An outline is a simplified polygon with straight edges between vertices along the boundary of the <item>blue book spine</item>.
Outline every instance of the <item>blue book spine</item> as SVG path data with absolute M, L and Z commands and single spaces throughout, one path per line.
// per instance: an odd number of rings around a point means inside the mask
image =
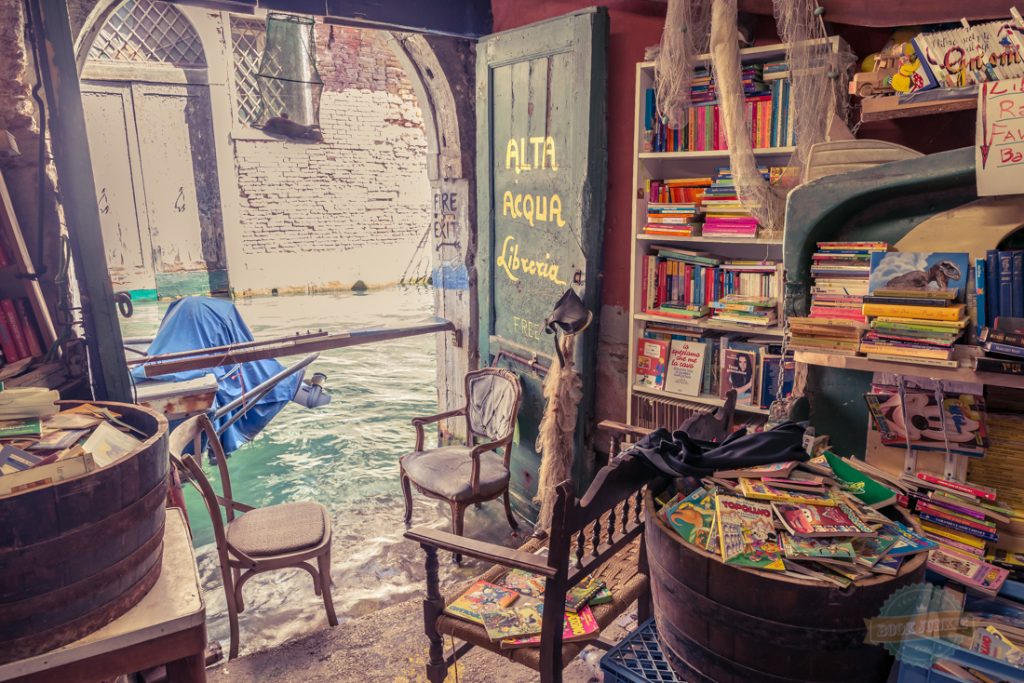
M 986 342 L 981 346 L 985 352 L 998 355 L 1011 356 L 1020 358 L 1024 358 L 1024 348 L 1012 345 L 993 342 Z
M 999 308 L 998 273 L 998 251 L 989 249 L 986 253 L 986 325 L 992 327 L 998 314 Z
M 1017 250 L 1012 253 L 1012 305 L 1013 317 L 1024 317 L 1024 251 Z
M 645 129 L 653 131 L 656 114 L 655 95 L 655 90 L 652 88 L 648 88 L 645 93 Z
M 986 532 L 979 529 L 940 517 L 919 511 L 919 515 L 922 520 L 966 534 L 991 541 L 998 541 L 998 536 L 996 532 Z
M 999 274 L 998 278 L 999 286 L 999 299 L 1000 297 L 998 316 L 1013 317 L 1013 310 L 1012 306 L 1013 298 L 1013 275 L 1012 266 L 1013 256 L 1011 251 L 998 251 L 998 262 Z
M 975 274 L 976 312 L 976 331 L 980 337 L 982 328 L 986 326 L 986 258 L 975 258 Z

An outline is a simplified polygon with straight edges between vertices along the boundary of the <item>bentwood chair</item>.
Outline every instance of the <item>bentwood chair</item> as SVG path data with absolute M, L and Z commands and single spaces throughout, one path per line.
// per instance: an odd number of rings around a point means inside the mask
M 521 400 L 521 387 L 517 376 L 509 370 L 498 368 L 485 368 L 467 373 L 465 380 L 465 394 L 468 402 L 463 408 L 412 420 L 417 432 L 415 451 L 400 458 L 400 472 L 405 504 L 405 522 L 408 527 L 412 514 L 411 484 L 428 497 L 447 501 L 451 508 L 453 533 L 462 536 L 464 511 L 467 506 L 503 497 L 507 519 L 513 530 L 519 528 L 511 510 L 509 496 L 509 462 L 511 445 Z M 453 445 L 424 450 L 424 425 L 464 415 L 468 445 Z
M 253 576 L 259 573 L 284 568 L 302 568 L 312 575 L 315 594 L 322 597 L 330 626 L 338 624 L 331 596 L 330 562 L 332 533 L 330 517 L 324 505 L 310 501 L 291 502 L 255 509 L 233 499 L 225 455 L 211 420 L 204 414 L 186 420 L 170 434 L 169 443 L 171 461 L 198 489 L 211 517 L 228 610 L 231 638 L 229 659 L 237 657 L 239 648 L 238 614 L 245 610 L 241 588 Z M 203 440 L 215 456 L 223 494 L 218 496 L 200 466 Z M 193 443 L 192 455 L 183 453 Z M 316 559 L 316 567 L 309 561 Z

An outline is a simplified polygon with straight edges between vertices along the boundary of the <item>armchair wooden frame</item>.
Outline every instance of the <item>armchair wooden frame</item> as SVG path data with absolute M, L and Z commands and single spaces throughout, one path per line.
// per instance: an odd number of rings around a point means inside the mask
M 443 494 L 433 491 L 409 477 L 404 467 L 400 464 L 401 483 L 405 502 L 404 523 L 409 526 L 412 515 L 412 485 L 426 497 L 448 502 L 451 508 L 453 534 L 462 536 L 465 507 L 502 497 L 507 521 L 514 531 L 519 526 L 511 510 L 509 489 L 507 483 L 502 491 L 488 495 L 482 495 L 480 489 L 480 457 L 484 452 L 501 450 L 504 468 L 509 470 L 511 445 L 518 413 L 522 398 L 522 390 L 517 376 L 505 368 L 484 368 L 466 374 L 464 382 L 467 404 L 461 408 L 429 416 L 413 418 L 412 422 L 416 430 L 415 452 L 424 451 L 425 439 L 424 425 L 459 416 L 464 416 L 468 444 L 471 448 L 469 455 L 472 461 L 471 482 L 472 495 L 468 499 L 454 500 Z M 514 391 L 512 414 L 507 431 L 498 435 L 489 435 L 479 425 L 475 425 L 471 416 L 470 403 L 474 396 L 472 385 L 475 380 L 488 375 L 499 377 L 510 383 Z M 478 439 L 485 439 L 481 444 Z
M 173 431 L 169 438 L 169 449 L 171 461 L 199 491 L 211 518 L 227 603 L 230 626 L 230 644 L 229 659 L 237 658 L 239 647 L 238 614 L 245 610 L 241 589 L 247 581 L 257 574 L 283 568 L 302 568 L 312 576 L 315 595 L 322 596 L 329 624 L 335 627 L 338 623 L 331 596 L 330 562 L 332 534 L 329 516 L 325 515 L 325 528 L 321 543 L 314 546 L 291 552 L 254 556 L 244 553 L 227 541 L 227 528 L 236 518 L 236 512 L 244 514 L 258 509 L 233 499 L 226 457 L 213 424 L 207 415 L 203 414 L 186 420 Z M 201 456 L 204 436 L 208 446 L 214 454 L 219 471 L 222 495 L 218 495 L 205 475 L 199 462 Z M 193 444 L 193 455 L 183 453 L 189 444 Z M 316 559 L 316 567 L 309 562 Z M 221 517 L 221 506 L 226 520 Z
M 653 478 L 644 463 L 631 457 L 618 457 L 601 470 L 582 499 L 576 498 L 570 481 L 558 485 L 547 556 L 534 552 L 543 545 L 542 539 L 533 539 L 517 550 L 419 526 L 406 532 L 405 537 L 419 543 L 426 554 L 427 595 L 424 604 L 425 631 L 429 641 L 428 679 L 433 683 L 441 683 L 456 660 L 477 645 L 539 671 L 542 683 L 560 683 L 564 666 L 587 645 L 610 646 L 602 641 L 562 642 L 566 591 L 591 574 L 605 581 L 613 593 L 613 602 L 592 608 L 596 619 L 603 629 L 637 599 L 640 621 L 650 617 L 652 606 L 643 536 L 642 496 L 645 485 Z M 510 568 L 524 569 L 546 577 L 541 647 L 501 650 L 498 643 L 489 641 L 484 627 L 444 615 L 446 603 L 439 590 L 438 548 L 495 563 L 481 578 L 494 581 Z M 466 642 L 446 658 L 442 637 L 447 634 Z M 459 596 L 456 592 L 447 602 Z

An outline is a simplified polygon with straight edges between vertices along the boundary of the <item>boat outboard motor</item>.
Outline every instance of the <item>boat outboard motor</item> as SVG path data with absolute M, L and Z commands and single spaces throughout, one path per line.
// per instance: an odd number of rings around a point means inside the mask
M 324 373 L 316 372 L 310 380 L 304 380 L 300 383 L 295 395 L 292 400 L 302 406 L 308 408 L 316 408 L 321 407 L 330 403 L 332 396 L 324 390 L 324 385 L 326 381 L 327 377 Z

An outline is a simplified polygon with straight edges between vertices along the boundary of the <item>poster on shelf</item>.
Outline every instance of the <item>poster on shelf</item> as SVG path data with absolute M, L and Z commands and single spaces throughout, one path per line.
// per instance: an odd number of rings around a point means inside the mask
M 665 390 L 671 392 L 689 396 L 696 396 L 700 395 L 706 347 L 704 343 L 680 339 L 674 339 L 671 343 L 666 371 L 665 384 Z
M 980 83 L 978 90 L 978 100 L 975 155 L 976 163 L 977 192 L 979 196 L 990 196 L 1022 193 L 1024 189 L 1024 78 Z

